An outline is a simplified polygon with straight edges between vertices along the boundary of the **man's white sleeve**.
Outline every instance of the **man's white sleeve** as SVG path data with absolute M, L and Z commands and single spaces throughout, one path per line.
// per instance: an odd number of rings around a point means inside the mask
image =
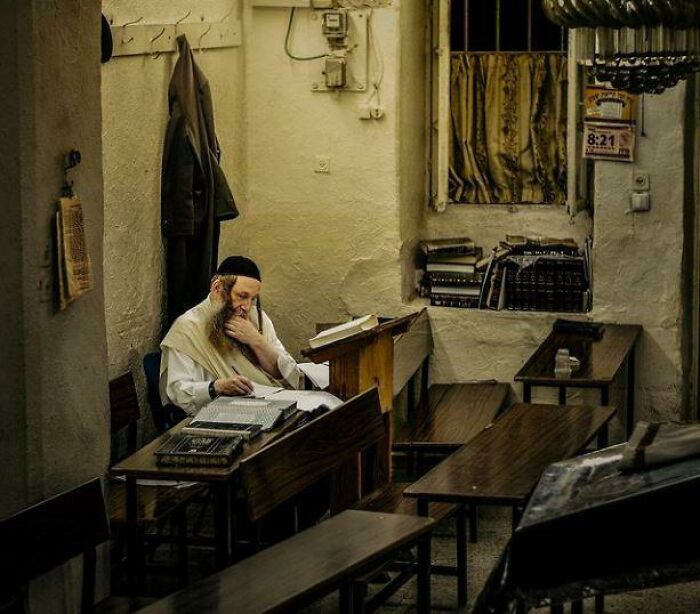
M 263 333 L 266 340 L 275 350 L 278 354 L 277 361 L 277 367 L 282 377 L 289 386 L 298 390 L 303 379 L 302 374 L 297 365 L 295 359 L 291 356 L 278 338 L 271 320 L 263 311 Z
M 165 381 L 161 381 L 161 398 L 164 403 L 172 403 L 180 407 L 189 414 L 194 414 L 204 405 L 211 401 L 209 393 L 209 384 L 215 378 L 187 355 L 172 348 L 165 348 L 163 358 L 166 362 L 166 370 L 163 377 Z

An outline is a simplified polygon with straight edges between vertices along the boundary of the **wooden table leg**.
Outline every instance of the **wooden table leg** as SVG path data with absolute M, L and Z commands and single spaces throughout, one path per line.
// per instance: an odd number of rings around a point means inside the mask
M 354 595 L 352 585 L 352 580 L 343 583 L 340 588 L 339 595 L 339 610 L 340 614 L 354 614 L 353 599 Z
M 417 612 L 421 614 L 430 612 L 431 602 L 431 534 L 429 533 L 421 538 L 418 542 L 417 550 L 418 558 L 417 583 Z M 429 510 L 429 501 L 422 499 L 417 499 L 417 512 L 419 516 L 427 517 Z
M 635 348 L 633 347 L 627 359 L 627 369 L 626 414 L 626 422 L 627 440 L 631 437 L 635 424 L 635 409 L 634 405 L 635 401 Z
M 523 383 L 523 402 L 526 403 L 530 403 L 531 401 L 531 385 L 528 383 Z
M 602 426 L 598 433 L 597 438 L 597 443 L 598 449 L 602 449 L 608 446 L 608 423 Z
M 567 401 L 567 390 L 566 386 L 559 386 L 558 388 L 559 392 L 558 401 L 559 401 L 559 405 L 566 405 Z
M 469 505 L 469 539 L 471 543 L 477 543 L 478 537 L 478 505 L 474 503 Z
M 421 369 L 420 397 L 419 404 L 427 406 L 429 400 L 428 396 L 429 392 L 429 362 L 430 358 L 428 356 L 423 362 Z
M 214 524 L 216 559 L 216 565 L 219 570 L 229 565 L 230 561 L 231 535 L 231 514 L 230 491 L 228 482 L 212 486 L 214 502 Z
M 137 596 L 143 575 L 141 572 L 143 554 L 140 540 L 137 513 L 138 495 L 136 478 L 132 477 L 126 477 L 126 522 L 127 540 L 126 544 L 127 550 L 127 573 L 128 593 L 132 597 Z
M 418 562 L 417 585 L 417 612 L 420 614 L 429 614 L 431 607 L 431 578 L 430 574 L 431 558 L 431 534 L 429 533 L 419 539 L 418 546 Z
M 456 526 L 457 582 L 458 606 L 463 609 L 467 604 L 467 539 L 466 514 L 465 505 L 463 504 L 458 507 L 456 515 Z

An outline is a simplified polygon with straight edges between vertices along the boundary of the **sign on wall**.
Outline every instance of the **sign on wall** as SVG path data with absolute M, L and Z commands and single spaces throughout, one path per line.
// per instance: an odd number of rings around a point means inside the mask
M 585 94 L 585 112 L 583 134 L 583 157 L 589 159 L 609 160 L 627 162 L 634 162 L 636 137 L 637 96 L 630 93 L 601 86 L 587 86 Z

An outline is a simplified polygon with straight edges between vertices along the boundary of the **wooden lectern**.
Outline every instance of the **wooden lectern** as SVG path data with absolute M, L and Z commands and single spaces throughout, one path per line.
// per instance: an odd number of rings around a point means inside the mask
M 365 494 L 388 483 L 391 479 L 392 422 L 394 336 L 407 332 L 418 313 L 385 321 L 373 328 L 318 348 L 302 350 L 302 355 L 316 363 L 329 361 L 330 375 L 329 391 L 344 401 L 374 386 L 378 386 L 381 406 L 384 417 L 386 436 L 376 449 L 363 454 L 361 459 L 349 463 L 341 472 L 332 491 L 332 511 L 339 511 L 352 504 Z

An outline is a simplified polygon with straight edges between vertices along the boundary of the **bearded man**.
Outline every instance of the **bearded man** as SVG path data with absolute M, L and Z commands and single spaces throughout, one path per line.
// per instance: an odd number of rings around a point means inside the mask
M 178 317 L 161 343 L 160 394 L 164 405 L 171 403 L 192 414 L 218 396 L 246 395 L 253 391 L 253 384 L 298 388 L 303 379 L 295 361 L 276 336 L 273 324 L 260 305 L 261 274 L 254 261 L 244 257 L 235 256 L 224 259 L 212 280 L 207 299 Z

